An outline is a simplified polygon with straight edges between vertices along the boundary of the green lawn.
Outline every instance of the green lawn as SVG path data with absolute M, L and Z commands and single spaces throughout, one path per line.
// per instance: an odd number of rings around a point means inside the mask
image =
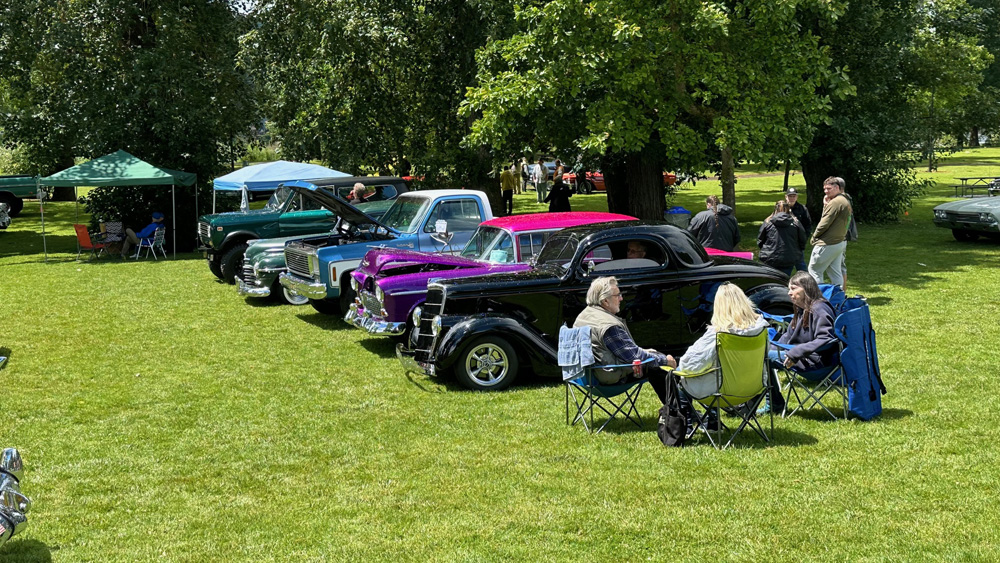
M 1000 243 L 960 243 L 931 223 L 931 207 L 947 200 L 954 176 L 1000 174 L 1000 149 L 984 149 L 951 155 L 932 176 L 939 184 L 893 226 L 861 226 L 861 239 L 849 246 L 850 293 L 864 293 L 872 306 L 887 394 L 884 416 L 872 422 L 829 422 L 810 415 L 776 421 L 775 442 L 718 452 L 701 441 L 678 451 L 661 447 L 650 423 L 642 433 L 620 425 L 597 437 L 564 425 L 563 390 L 556 382 L 533 381 L 496 394 L 464 392 L 450 381 L 403 373 L 387 340 L 371 338 L 313 310 L 243 301 L 231 286 L 219 284 L 195 254 L 166 261 L 76 261 L 72 203 L 46 205 L 49 263 L 44 263 L 35 201 L 0 236 L 0 349 L 12 358 L 0 374 L 5 393 L 0 419 L 0 446 L 18 446 L 26 463 L 24 491 L 35 500 L 26 532 L 0 549 L 2 561 L 457 560 L 823 560 L 995 560 L 1000 557 L 1000 508 L 991 500 L 998 483 L 1000 388 L 996 365 Z M 780 193 L 781 176 L 743 177 L 737 187 L 746 247 Z M 681 191 L 673 202 L 694 210 L 719 184 L 706 180 Z M 574 209 L 603 209 L 603 195 L 573 197 Z M 518 212 L 541 210 L 530 194 L 517 197 Z M 654 395 L 644 391 L 643 414 L 653 418 Z

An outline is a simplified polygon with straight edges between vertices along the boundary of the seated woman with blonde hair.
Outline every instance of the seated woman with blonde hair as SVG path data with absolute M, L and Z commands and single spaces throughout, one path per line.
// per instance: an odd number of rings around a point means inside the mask
M 697 373 L 711 369 L 717 365 L 718 357 L 716 346 L 716 333 L 723 332 L 746 336 L 756 336 L 767 329 L 768 324 L 757 311 L 741 289 L 736 284 L 724 283 L 719 288 L 715 297 L 712 321 L 707 328 L 705 334 L 692 344 L 678 361 L 678 371 Z M 683 378 L 683 388 L 691 397 L 699 399 L 707 397 L 718 390 L 718 379 L 713 372 L 705 375 Z

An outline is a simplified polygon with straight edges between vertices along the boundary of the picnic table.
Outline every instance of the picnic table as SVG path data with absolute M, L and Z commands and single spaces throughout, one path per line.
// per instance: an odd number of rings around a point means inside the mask
M 1000 176 L 989 176 L 985 177 L 960 177 L 956 178 L 960 183 L 952 186 L 955 190 L 955 197 L 959 197 L 959 191 L 961 191 L 961 197 L 973 197 L 975 189 L 982 189 L 986 190 L 988 195 L 1000 194 L 1000 189 L 996 188 L 994 182 L 1000 182 Z

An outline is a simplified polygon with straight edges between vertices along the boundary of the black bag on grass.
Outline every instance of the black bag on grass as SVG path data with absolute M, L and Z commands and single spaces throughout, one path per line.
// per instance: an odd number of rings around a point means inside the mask
M 676 379 L 672 373 L 665 374 L 666 380 L 665 404 L 660 408 L 657 434 L 663 444 L 669 447 L 682 447 L 685 441 L 687 428 L 687 418 L 681 407 L 677 388 Z

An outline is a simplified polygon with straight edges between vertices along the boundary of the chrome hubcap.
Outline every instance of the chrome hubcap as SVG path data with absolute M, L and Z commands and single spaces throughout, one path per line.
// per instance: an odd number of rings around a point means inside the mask
M 474 380 L 485 386 L 490 386 L 498 383 L 508 374 L 508 357 L 501 347 L 488 343 L 476 347 L 470 351 L 467 357 L 466 366 L 468 372 Z

